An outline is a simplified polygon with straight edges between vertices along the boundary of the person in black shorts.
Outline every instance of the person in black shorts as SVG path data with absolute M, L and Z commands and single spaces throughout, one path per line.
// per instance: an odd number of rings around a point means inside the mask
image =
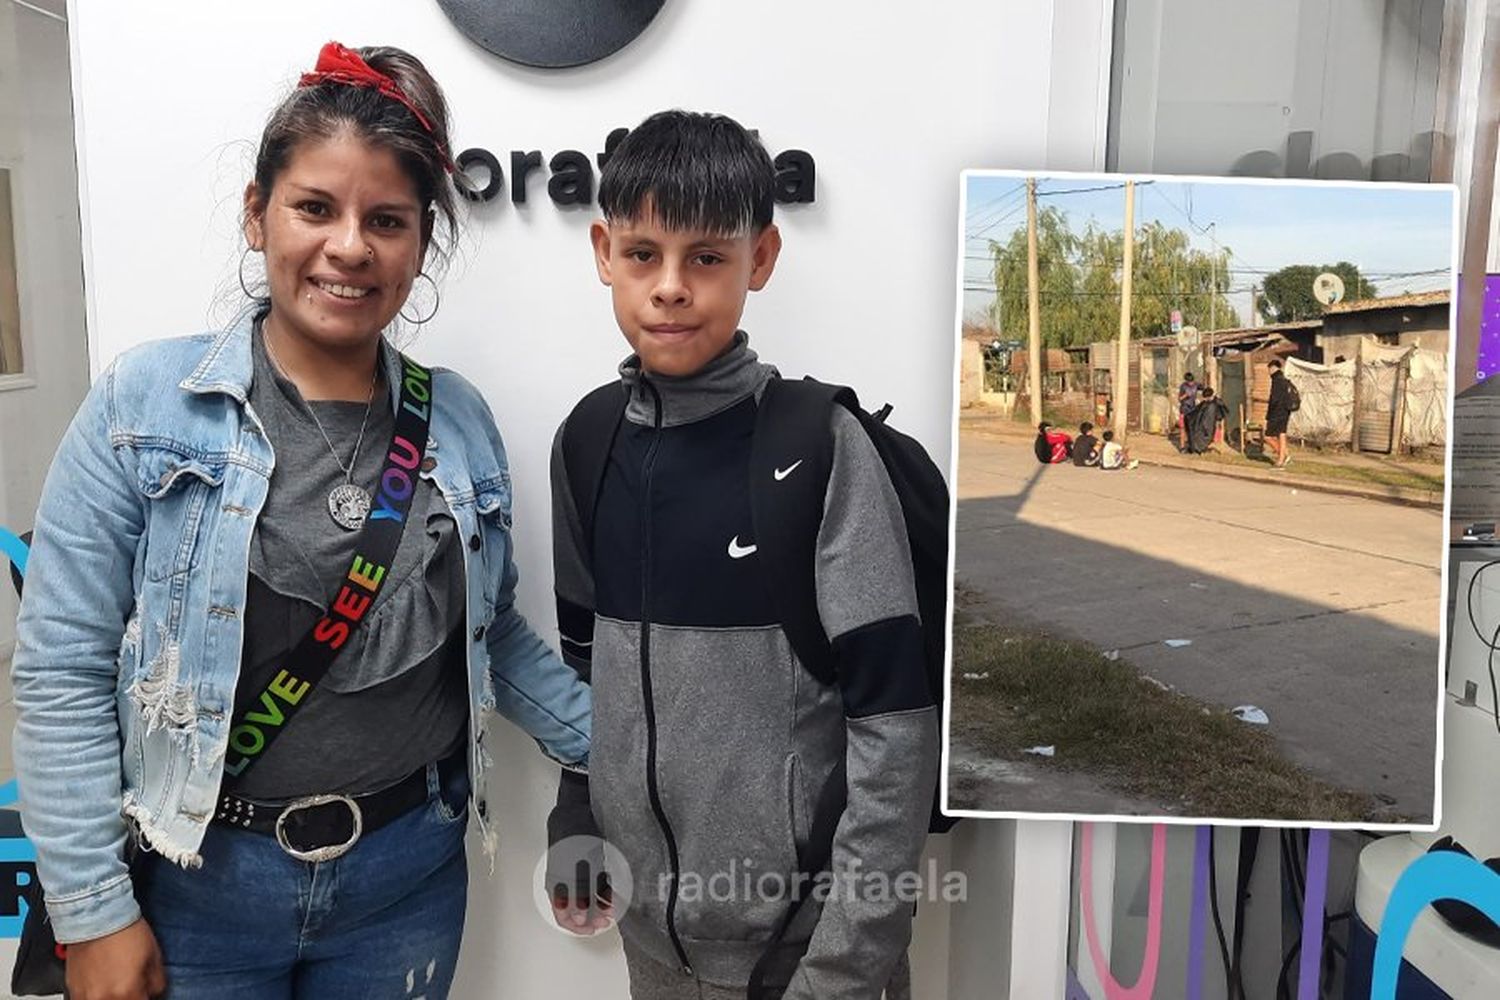
M 1292 409 L 1291 386 L 1282 369 L 1283 365 L 1278 359 L 1269 363 L 1271 375 L 1271 390 L 1268 404 L 1265 431 L 1265 438 L 1275 451 L 1274 468 L 1283 468 L 1290 463 L 1286 434 Z

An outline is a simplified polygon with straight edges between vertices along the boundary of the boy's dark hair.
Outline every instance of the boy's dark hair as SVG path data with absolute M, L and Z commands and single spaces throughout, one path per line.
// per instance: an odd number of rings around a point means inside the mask
M 775 169 L 761 141 L 734 120 L 722 115 L 671 110 L 655 113 L 627 134 L 614 150 L 602 172 L 598 194 L 600 208 L 607 221 L 633 221 L 648 212 L 669 230 L 700 231 L 722 236 L 761 232 L 773 221 Z
M 1114 432 L 1111 430 L 1105 430 L 1102 434 L 1102 439 L 1105 441 L 1112 441 L 1114 437 Z
M 1185 373 L 1184 377 L 1184 381 L 1194 381 L 1194 373 L 1189 371 Z
M 1092 422 L 1085 421 L 1080 424 L 1080 432 L 1086 434 L 1093 430 Z
M 1200 395 L 1205 399 L 1209 399 L 1213 398 L 1215 394 L 1213 388 L 1205 386 L 1200 389 Z
M 1268 367 L 1270 370 L 1275 371 L 1282 369 L 1282 364 L 1280 360 L 1273 359 L 1273 360 L 1269 362 Z
M 1038 429 L 1039 433 L 1045 434 L 1047 430 L 1051 425 L 1048 422 L 1044 421 L 1038 424 Z

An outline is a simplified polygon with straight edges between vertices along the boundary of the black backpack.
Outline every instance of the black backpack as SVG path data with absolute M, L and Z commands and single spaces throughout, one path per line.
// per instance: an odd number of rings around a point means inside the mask
M 1300 393 L 1294 383 L 1287 379 L 1287 398 L 1288 412 L 1297 412 L 1300 408 L 1301 402 Z

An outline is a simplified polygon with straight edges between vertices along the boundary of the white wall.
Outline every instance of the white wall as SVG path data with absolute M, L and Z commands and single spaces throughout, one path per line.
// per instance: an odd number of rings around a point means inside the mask
M 448 91 L 456 122 L 456 147 L 484 146 L 506 160 L 509 149 L 597 153 L 607 132 L 666 105 L 719 110 L 757 128 L 773 152 L 799 146 L 817 158 L 818 202 L 781 215 L 787 245 L 772 285 L 752 299 L 744 321 L 755 347 L 791 376 L 812 372 L 854 383 L 868 404 L 895 403 L 893 423 L 917 435 L 940 460 L 950 452 L 957 173 L 968 166 L 1088 168 L 1101 156 L 1101 92 L 1095 84 L 1052 85 L 1052 64 L 1100 66 L 1108 51 L 1109 0 L 962 2 L 943 5 L 944 15 L 775 0 L 752 4 L 669 2 L 642 38 L 606 63 L 549 74 L 508 65 L 466 42 L 432 3 L 394 1 L 86 4 L 72 3 L 94 368 L 141 340 L 201 330 L 235 284 L 237 201 L 265 114 L 326 39 L 403 45 L 424 58 Z M 610 375 L 624 349 L 585 244 L 589 213 L 559 211 L 534 177 L 527 207 L 495 202 L 472 213 L 463 254 L 444 287 L 441 312 L 415 345 L 421 360 L 458 367 L 486 392 L 506 436 L 516 479 L 521 608 L 550 633 L 546 451 L 552 432 L 574 398 Z M 470 917 L 456 997 L 561 995 L 584 989 L 602 1000 L 626 996 L 616 939 L 577 942 L 546 928 L 531 907 L 530 885 L 554 778 L 525 739 L 511 732 L 496 745 L 501 855 L 493 878 L 475 863 Z M 920 996 L 947 996 L 950 967 L 961 976 L 965 960 L 947 948 L 964 915 L 924 905 L 915 953 Z M 966 864 L 1010 863 L 1013 835 L 997 824 L 972 824 L 958 852 Z M 985 926 L 969 922 L 962 932 L 977 944 Z
M 0 1 L 0 167 L 10 167 L 23 339 L 24 377 L 0 376 L 0 524 L 19 533 L 30 529 L 43 480 L 53 452 L 88 385 L 79 230 L 71 112 L 67 28 L 62 22 Z M 6 663 L 13 648 L 16 601 L 7 566 L 0 559 L 0 667 Z M 10 780 L 9 750 L 0 756 L 0 783 Z M 8 694 L 0 699 L 0 708 L 9 703 Z M 8 678 L 0 686 L 8 693 Z

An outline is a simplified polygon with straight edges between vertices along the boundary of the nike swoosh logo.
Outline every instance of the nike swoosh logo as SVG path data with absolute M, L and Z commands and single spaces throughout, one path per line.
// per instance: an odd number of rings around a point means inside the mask
M 752 544 L 747 546 L 740 546 L 737 534 L 730 542 L 728 546 L 728 555 L 733 559 L 741 559 L 757 551 L 757 545 Z
M 782 481 L 794 471 L 797 467 L 801 465 L 803 460 L 799 460 L 785 469 L 775 469 L 773 474 L 776 481 Z

